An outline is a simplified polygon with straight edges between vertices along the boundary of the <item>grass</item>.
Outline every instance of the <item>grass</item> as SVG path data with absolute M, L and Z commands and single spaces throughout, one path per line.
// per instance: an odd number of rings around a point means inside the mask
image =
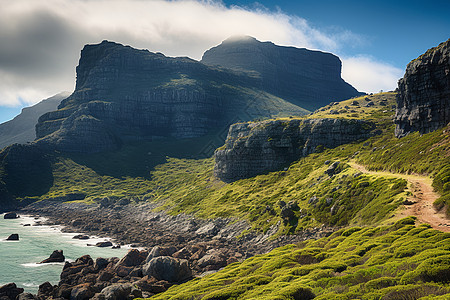
M 434 230 L 425 225 L 415 226 L 413 216 L 388 226 L 342 229 L 327 237 L 315 241 L 311 240 L 295 245 L 288 245 L 274 250 L 268 254 L 255 256 L 240 263 L 235 263 L 214 274 L 192 280 L 182 285 L 174 286 L 164 293 L 155 296 L 150 299 L 292 299 L 328 299 L 417 299 L 427 297 L 441 296 L 446 300 L 450 295 L 450 234 Z
M 448 156 L 449 143 L 445 139 L 445 133 L 438 131 L 422 136 L 412 134 L 399 140 L 393 137 L 392 110 L 386 110 L 394 104 L 395 93 L 383 93 L 368 97 L 375 104 L 367 108 L 362 105 L 354 108 L 357 114 L 365 115 L 370 108 L 370 119 L 375 122 L 382 133 L 366 141 L 344 145 L 334 149 L 325 149 L 320 153 L 314 153 L 293 163 L 284 171 L 272 172 L 226 184 L 213 177 L 214 162 L 212 158 L 201 159 L 193 158 L 209 146 L 210 136 L 198 139 L 178 141 L 164 141 L 127 145 L 119 151 L 88 156 L 73 155 L 57 158 L 54 164 L 54 186 L 41 199 L 63 199 L 66 194 L 79 193 L 86 194 L 86 202 L 96 202 L 105 197 L 126 197 L 136 201 L 158 201 L 170 214 L 191 213 L 202 218 L 235 217 L 248 220 L 253 229 L 264 232 L 280 224 L 278 234 L 291 233 L 324 224 L 334 226 L 361 225 L 373 225 L 388 221 L 395 215 L 407 193 L 406 181 L 398 178 L 363 175 L 346 163 L 355 160 L 373 170 L 383 169 L 398 172 L 414 172 L 435 175 L 440 169 L 440 191 L 447 191 L 448 174 L 442 171 L 449 161 L 441 158 Z M 364 96 L 333 105 L 316 113 L 320 116 L 325 116 L 331 108 L 338 109 L 351 105 L 354 101 L 368 103 Z M 329 162 L 340 161 L 340 172 L 332 177 L 325 174 Z M 283 217 L 281 203 L 297 203 L 290 218 Z

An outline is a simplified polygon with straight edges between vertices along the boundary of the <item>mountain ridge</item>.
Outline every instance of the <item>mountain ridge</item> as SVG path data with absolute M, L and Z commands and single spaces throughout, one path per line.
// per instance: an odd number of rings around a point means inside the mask
M 34 141 L 36 137 L 35 128 L 39 117 L 45 113 L 55 110 L 62 100 L 71 94 L 68 92 L 62 92 L 43 100 L 32 106 L 23 108 L 20 114 L 19 114 L 11 120 L 0 124 L 0 148 L 3 148 L 9 145 L 16 143 L 24 144 L 25 143 Z
M 314 110 L 331 102 L 343 100 L 362 94 L 341 78 L 341 69 L 342 63 L 338 57 L 330 53 L 302 48 L 275 45 L 271 42 L 261 42 L 251 36 L 229 38 L 219 45 L 207 50 L 203 55 L 201 62 L 207 65 L 221 67 L 243 72 L 258 78 L 263 89 L 295 104 L 310 110 Z

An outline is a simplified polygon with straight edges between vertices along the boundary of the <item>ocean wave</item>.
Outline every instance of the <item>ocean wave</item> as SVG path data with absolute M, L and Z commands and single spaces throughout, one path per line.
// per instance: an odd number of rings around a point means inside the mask
M 42 267 L 50 265 L 58 265 L 62 266 L 66 263 L 62 262 L 54 262 L 50 263 L 45 263 L 41 264 L 37 263 L 25 263 L 19 265 L 26 267 L 27 268 L 31 268 Z

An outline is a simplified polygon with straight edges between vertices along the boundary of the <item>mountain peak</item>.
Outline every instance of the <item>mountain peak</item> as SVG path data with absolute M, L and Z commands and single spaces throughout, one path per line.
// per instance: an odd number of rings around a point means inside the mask
M 260 78 L 263 89 L 296 105 L 312 110 L 316 109 L 331 102 L 347 99 L 361 94 L 341 78 L 341 60 L 333 54 L 301 48 L 280 46 L 270 42 L 262 42 L 250 36 L 235 36 L 227 39 L 219 45 L 208 50 L 204 53 L 201 62 L 210 66 L 217 66 L 230 69 L 235 71 L 247 73 L 255 77 Z

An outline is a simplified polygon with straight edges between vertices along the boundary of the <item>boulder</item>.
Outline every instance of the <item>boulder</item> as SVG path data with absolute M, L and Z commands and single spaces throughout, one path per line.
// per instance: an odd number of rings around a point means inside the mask
M 109 247 L 113 246 L 112 242 L 108 241 L 102 241 L 104 242 L 99 242 L 94 245 L 97 247 Z
M 63 250 L 55 250 L 50 256 L 50 257 L 40 262 L 40 264 L 45 263 L 62 262 L 66 261 L 65 260 L 65 256 L 63 254 Z
M 117 263 L 116 268 L 120 266 L 125 267 L 132 267 L 139 266 L 146 258 L 144 255 L 144 251 L 142 254 L 139 250 L 135 249 L 130 249 L 127 254 Z
M 127 299 L 130 294 L 132 289 L 132 285 L 130 284 L 115 284 L 105 287 L 101 292 L 102 296 L 103 295 L 105 300 L 118 300 Z
M 15 219 L 20 217 L 14 212 L 8 212 L 10 213 L 6 213 L 4 216 L 4 219 Z
M 91 299 L 94 295 L 95 293 L 92 288 L 91 284 L 87 283 L 85 283 L 73 287 L 71 291 L 70 298 L 72 300 L 84 300 Z
M 34 294 L 28 293 L 22 293 L 17 296 L 16 300 L 35 300 L 37 299 Z
M 15 283 L 9 283 L 0 287 L 0 298 L 7 297 L 6 299 L 16 299 L 16 298 L 19 294 L 23 293 L 24 289 L 22 288 L 18 288 Z
M 73 239 L 86 240 L 90 238 L 89 236 L 80 234 L 81 235 L 77 235 L 73 236 Z
M 19 235 L 17 234 L 12 234 L 5 240 L 10 241 L 18 241 L 19 239 Z
M 166 256 L 160 256 L 152 259 L 144 265 L 142 270 L 144 275 L 152 276 L 159 280 L 165 280 L 171 282 L 181 282 L 192 277 L 192 272 L 189 266 L 188 261 L 183 259 L 177 259 L 172 257 Z

